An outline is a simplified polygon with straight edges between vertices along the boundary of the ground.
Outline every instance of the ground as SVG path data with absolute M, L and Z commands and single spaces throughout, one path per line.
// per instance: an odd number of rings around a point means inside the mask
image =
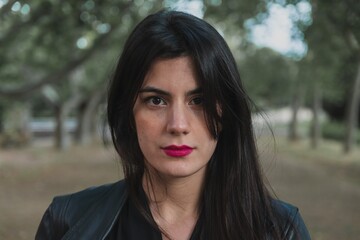
M 345 158 L 332 144 L 315 151 L 309 149 L 306 143 L 301 142 L 290 145 L 278 140 L 275 153 L 273 142 L 265 140 L 260 142 L 260 153 L 266 175 L 274 191 L 279 198 L 299 207 L 301 213 L 308 227 L 313 239 L 318 240 L 346 239 L 351 240 L 359 239 L 360 231 L 360 156 L 357 152 Z M 114 152 L 99 145 L 94 145 L 86 147 L 74 147 L 66 152 L 57 152 L 48 147 L 41 147 L 18 150 L 0 150 L 0 239 L 12 240 L 33 239 L 42 215 L 54 196 L 80 190 L 86 187 L 115 181 L 122 178 L 121 168 Z

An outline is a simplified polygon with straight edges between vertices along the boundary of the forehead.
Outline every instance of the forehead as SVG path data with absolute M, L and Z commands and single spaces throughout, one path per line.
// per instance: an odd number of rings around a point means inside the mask
M 191 58 L 187 56 L 176 57 L 178 58 L 164 59 L 157 59 L 151 66 L 149 70 L 144 79 L 143 86 L 154 85 L 158 85 L 169 86 L 174 85 L 179 87 L 185 85 L 194 87 L 198 87 L 198 83 L 195 68 L 193 62 Z

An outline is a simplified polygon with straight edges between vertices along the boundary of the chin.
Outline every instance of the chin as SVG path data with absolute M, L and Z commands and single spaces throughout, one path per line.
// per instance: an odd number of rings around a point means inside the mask
M 167 171 L 159 172 L 161 176 L 162 175 L 169 178 L 186 178 L 198 176 L 204 176 L 205 172 L 205 168 L 190 169 L 186 168 L 178 167 L 176 167 L 172 169 L 168 169 Z

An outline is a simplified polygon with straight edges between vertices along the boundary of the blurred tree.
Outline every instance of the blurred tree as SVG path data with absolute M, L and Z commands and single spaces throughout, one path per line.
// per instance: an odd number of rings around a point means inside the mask
M 243 51 L 246 53 L 246 57 L 242 59 L 239 64 L 245 85 L 248 89 L 250 94 L 254 99 L 262 108 L 281 107 L 290 103 L 292 88 L 294 79 L 291 74 L 291 70 L 294 64 L 293 60 L 286 57 L 268 48 L 264 48 L 258 49 L 253 46 L 249 46 Z
M 290 103 L 292 113 L 289 125 L 288 136 L 288 140 L 293 142 L 298 140 L 299 138 L 298 127 L 298 113 L 303 104 L 304 99 L 304 84 L 301 77 L 302 73 L 300 70 L 300 66 L 293 64 L 290 69 L 291 74 L 290 75 L 293 80 L 294 84 L 293 84 L 291 93 L 292 95 Z
M 78 136 L 85 132 L 88 116 L 92 115 L 101 101 L 99 96 L 103 95 L 107 79 L 107 71 L 119 52 L 124 40 L 132 26 L 150 12 L 160 9 L 163 1 L 119 1 L 111 0 L 97 1 L 93 0 L 71 1 L 36 0 L 30 2 L 29 1 L 7 1 L 0 9 L 0 50 L 1 54 L 0 63 L 0 101 L 11 99 L 18 101 L 24 99 L 32 100 L 31 96 L 40 92 L 57 113 L 58 138 L 61 143 L 61 129 L 63 125 L 60 121 L 80 109 L 79 114 L 82 124 Z M 56 99 L 49 98 L 49 89 L 58 96 Z M 85 73 L 79 75 L 79 71 Z
M 225 0 L 227 1 L 217 0 L 204 0 L 204 7 L 205 11 L 204 18 L 209 19 L 216 23 L 221 22 L 227 22 L 228 26 L 234 25 L 239 28 L 244 28 L 244 24 L 247 20 L 251 19 L 258 22 L 266 18 L 267 14 L 266 9 L 266 1 L 259 0 L 251 1 Z
M 66 128 L 66 120 L 73 109 L 82 101 L 84 97 L 79 91 L 79 89 L 75 87 L 70 84 L 62 84 L 63 86 L 55 88 L 50 86 L 47 86 L 42 89 L 42 91 L 44 98 L 53 109 L 54 114 L 56 123 L 55 134 L 55 147 L 60 150 L 64 150 L 70 145 L 69 139 L 68 132 Z
M 209 0 L 205 1 L 205 17 L 209 19 L 214 25 L 219 27 L 221 32 L 225 37 L 238 63 L 243 80 L 250 94 L 261 108 L 266 108 L 277 107 L 290 104 L 293 110 L 293 114 L 291 122 L 289 126 L 289 137 L 292 141 L 298 138 L 297 127 L 297 113 L 303 101 L 304 90 L 302 78 L 302 72 L 299 71 L 299 67 L 297 62 L 300 58 L 295 54 L 289 54 L 285 56 L 274 51 L 268 48 L 259 48 L 253 45 L 249 36 L 250 31 L 253 26 L 263 22 L 269 15 L 272 1 L 225 1 Z
M 328 75 L 327 78 L 337 82 L 344 86 L 345 91 L 343 93 L 347 103 L 346 120 L 346 133 L 344 141 L 344 152 L 350 152 L 355 142 L 355 138 L 354 131 L 358 128 L 358 124 L 360 93 L 360 50 L 359 46 L 360 40 L 360 2 L 351 0 L 341 1 L 324 1 L 319 0 L 312 1 L 313 13 L 313 23 L 305 34 L 309 42 L 309 47 L 316 55 L 314 59 L 319 61 L 318 66 L 323 70 L 322 75 L 331 73 L 336 79 Z M 345 84 L 340 81 L 347 75 Z M 350 75 L 348 72 L 350 67 Z
M 223 35 L 232 51 L 235 58 L 239 63 L 245 56 L 246 58 L 245 47 L 249 44 L 253 46 L 250 42 L 247 36 L 248 33 L 247 22 L 251 21 L 252 25 L 264 19 L 267 13 L 266 10 L 265 2 L 261 0 L 249 1 L 225 0 L 227 1 L 217 0 L 204 0 L 204 18 L 214 26 Z
M 0 96 L 5 96 L 19 98 L 27 95 L 47 84 L 61 81 L 75 69 L 91 58 L 96 50 L 105 46 L 101 46 L 120 22 L 118 18 L 119 8 L 126 10 L 131 3 L 115 4 L 111 1 L 102 1 L 96 5 L 94 1 L 58 2 L 48 1 L 33 1 L 32 5 L 16 1 L 7 15 L 6 24 L 2 29 L 0 41 L 4 57 L 0 67 L 2 85 L 0 89 Z
M 309 25 L 302 19 L 294 19 L 297 26 L 304 34 L 304 38 L 308 45 L 308 70 L 311 74 L 313 80 L 311 85 L 314 91 L 313 105 L 318 105 L 322 98 L 329 102 L 333 101 L 332 97 L 339 101 L 347 102 L 346 121 L 347 129 L 344 141 L 344 151 L 349 152 L 354 144 L 355 138 L 354 133 L 358 123 L 360 94 L 360 2 L 356 0 L 346 0 L 342 1 L 328 0 L 274 0 L 270 1 L 288 6 L 295 6 L 306 2 L 311 4 L 311 20 Z
M 293 59 L 287 57 L 280 54 L 269 48 L 259 48 L 254 45 L 249 37 L 250 29 L 255 25 L 265 20 L 268 15 L 268 8 L 267 1 L 244 1 L 230 0 L 226 1 L 212 0 L 204 0 L 205 18 L 209 21 L 223 34 L 239 65 L 240 72 L 244 82 L 250 94 L 261 108 L 267 108 L 273 106 L 280 106 L 289 103 L 290 94 L 290 90 L 293 80 L 290 71 L 291 65 L 293 65 Z
M 5 101 L 6 107 L 2 109 L 1 108 L 3 116 L 2 116 L 5 120 L 2 129 L 3 134 L 0 137 L 0 146 L 6 148 L 19 147 L 26 146 L 31 140 L 31 136 L 32 134 L 30 130 L 29 121 L 31 117 L 31 109 L 28 103 L 24 103 L 16 102 Z

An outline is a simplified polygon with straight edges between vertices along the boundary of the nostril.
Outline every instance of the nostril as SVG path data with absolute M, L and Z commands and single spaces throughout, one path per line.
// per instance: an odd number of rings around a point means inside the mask
M 172 128 L 168 130 L 169 133 L 173 135 L 183 135 L 181 134 L 185 135 L 189 133 L 188 129 L 182 128 Z
M 188 134 L 189 132 L 189 128 L 188 124 L 182 121 L 176 121 L 174 122 L 170 122 L 167 127 L 167 131 L 171 134 L 173 135 Z

